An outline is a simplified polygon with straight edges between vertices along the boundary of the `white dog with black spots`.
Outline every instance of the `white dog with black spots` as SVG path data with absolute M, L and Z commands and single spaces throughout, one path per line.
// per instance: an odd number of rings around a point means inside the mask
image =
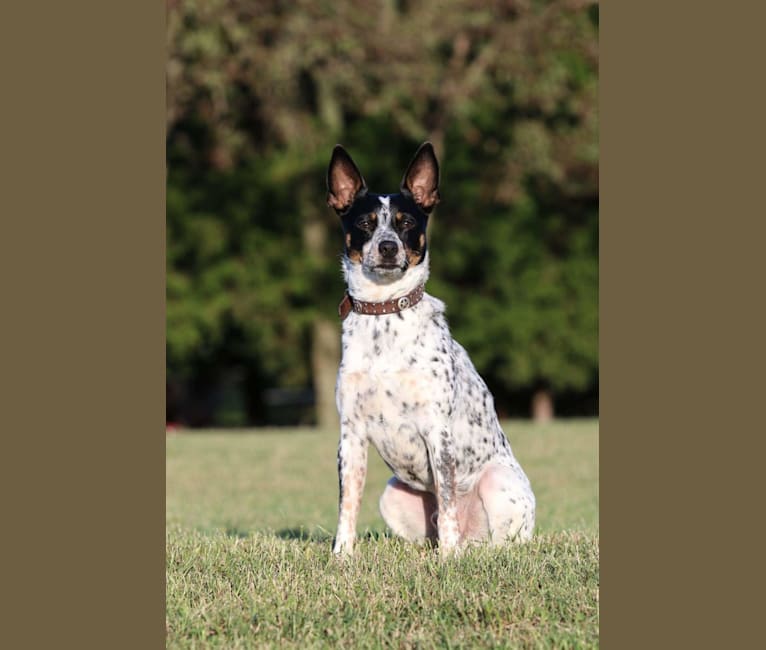
M 429 215 L 439 199 L 439 167 L 432 145 L 426 142 L 418 149 L 403 178 L 399 194 L 372 195 L 353 160 L 341 146 L 335 146 L 328 171 L 328 203 L 341 218 L 345 240 L 343 270 L 348 289 L 342 331 L 342 359 L 337 377 L 336 396 L 340 419 L 338 466 L 340 489 L 338 527 L 333 549 L 336 554 L 350 554 L 353 550 L 357 520 L 366 474 L 368 446 L 371 442 L 393 473 L 380 499 L 380 512 L 393 533 L 413 542 L 434 541 L 445 556 L 471 543 L 486 541 L 494 545 L 529 540 L 534 527 L 536 502 L 529 481 L 514 455 L 496 416 L 493 398 L 464 349 L 450 335 L 443 302 L 422 291 L 430 272 L 425 233 Z

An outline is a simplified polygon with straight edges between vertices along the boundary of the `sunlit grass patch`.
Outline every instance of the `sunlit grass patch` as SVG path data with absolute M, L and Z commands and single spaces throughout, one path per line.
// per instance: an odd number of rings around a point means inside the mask
M 308 431 L 256 433 L 187 434 L 167 439 L 167 639 L 170 648 L 333 647 L 596 647 L 598 640 L 598 505 L 597 422 L 591 421 L 555 423 L 545 427 L 516 423 L 505 426 L 515 452 L 530 477 L 538 499 L 538 532 L 531 543 L 499 549 L 477 547 L 445 563 L 432 548 L 410 545 L 388 535 L 377 511 L 377 499 L 390 473 L 372 451 L 355 557 L 343 561 L 330 556 L 336 513 L 335 435 Z

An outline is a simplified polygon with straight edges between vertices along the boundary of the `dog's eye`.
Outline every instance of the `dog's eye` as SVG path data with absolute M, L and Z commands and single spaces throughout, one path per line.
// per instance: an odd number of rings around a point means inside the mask
M 368 232 L 374 230 L 375 225 L 373 220 L 370 215 L 363 215 L 358 218 L 355 223 L 355 226 L 361 230 Z
M 400 221 L 400 226 L 403 230 L 407 230 L 415 227 L 416 223 L 415 219 L 410 215 L 404 214 Z

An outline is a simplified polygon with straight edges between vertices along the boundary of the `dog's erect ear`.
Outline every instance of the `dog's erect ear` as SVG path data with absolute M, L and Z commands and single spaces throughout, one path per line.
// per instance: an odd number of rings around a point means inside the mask
M 327 203 L 339 213 L 346 211 L 356 197 L 366 192 L 367 188 L 364 180 L 359 170 L 350 156 L 341 145 L 336 145 L 333 150 L 327 173 L 327 186 L 328 192 Z
M 401 187 L 401 192 L 410 194 L 417 204 L 424 212 L 429 213 L 438 202 L 440 198 L 438 189 L 439 181 L 439 166 L 431 142 L 425 142 L 418 149 L 407 169 L 402 180 Z

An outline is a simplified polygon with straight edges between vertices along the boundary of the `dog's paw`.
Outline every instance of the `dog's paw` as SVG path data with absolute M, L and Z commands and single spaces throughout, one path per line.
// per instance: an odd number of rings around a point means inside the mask
M 439 546 L 439 556 L 441 560 L 447 560 L 459 558 L 463 554 L 464 548 L 458 545 L 449 547 Z
M 338 558 L 347 558 L 353 556 L 353 542 L 344 542 L 336 541 L 333 546 L 332 552 L 333 557 Z

